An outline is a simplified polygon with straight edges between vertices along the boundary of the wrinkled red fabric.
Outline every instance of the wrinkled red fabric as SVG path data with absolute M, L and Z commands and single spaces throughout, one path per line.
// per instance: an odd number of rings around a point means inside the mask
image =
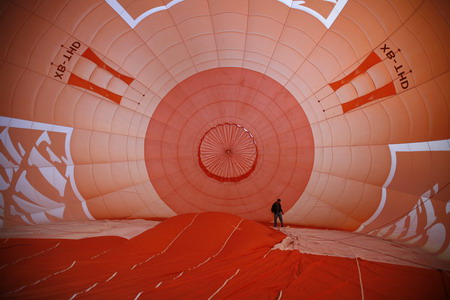
M 284 234 L 267 226 L 232 215 L 223 213 L 180 214 L 129 240 L 118 237 L 99 237 L 76 240 L 54 239 L 9 239 L 0 241 L 0 286 L 2 298 L 76 299 L 80 298 L 137 299 L 276 299 L 281 295 L 281 299 L 360 299 L 363 292 L 366 299 L 446 299 L 446 289 L 450 286 L 447 274 L 434 270 L 345 258 L 303 254 L 295 250 L 288 251 L 274 250 L 273 246 L 284 239 Z

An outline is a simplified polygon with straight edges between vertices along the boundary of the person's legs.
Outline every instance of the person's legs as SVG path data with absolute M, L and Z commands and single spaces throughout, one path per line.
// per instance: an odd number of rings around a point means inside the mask
M 281 211 L 280 213 L 274 213 L 274 227 L 277 227 L 277 219 L 279 219 L 281 224 L 281 227 L 284 227 L 282 215 Z

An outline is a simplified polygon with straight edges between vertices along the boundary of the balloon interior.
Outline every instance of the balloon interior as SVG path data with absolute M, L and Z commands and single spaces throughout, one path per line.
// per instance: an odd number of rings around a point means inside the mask
M 445 0 L 307 0 L 152 0 L 28 1 L 8 0 L 0 2 L 0 191 L 0 297 L 7 299 L 49 298 L 188 299 L 387 299 L 449 299 L 450 285 L 450 2 Z M 275 227 L 271 206 L 280 198 L 284 227 Z

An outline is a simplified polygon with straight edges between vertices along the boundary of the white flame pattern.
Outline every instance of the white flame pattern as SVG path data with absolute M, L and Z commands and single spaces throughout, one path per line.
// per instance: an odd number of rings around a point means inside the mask
M 46 214 L 62 219 L 66 208 L 65 199 L 67 189 L 71 188 L 73 192 L 81 203 L 87 218 L 93 219 L 87 208 L 85 201 L 78 192 L 73 177 L 73 164 L 70 154 L 70 140 L 72 128 L 4 117 L 0 117 L 0 126 L 4 127 L 0 132 L 0 144 L 5 152 L 0 154 L 0 165 L 3 173 L 0 177 L 0 188 L 2 192 L 0 200 L 0 227 L 4 227 L 5 212 L 13 216 L 19 216 L 25 224 L 34 224 L 51 223 Z M 40 133 L 30 150 L 23 146 L 20 140 L 13 142 L 9 132 L 11 128 Z M 29 180 L 27 173 L 34 168 L 39 171 L 42 179 L 59 195 L 58 199 L 52 199 L 47 190 L 40 188 L 42 182 L 38 183 Z M 65 135 L 65 154 L 59 156 L 53 151 L 55 146 L 48 132 L 54 132 Z M 10 195 L 11 199 L 4 199 L 5 195 Z M 64 166 L 63 173 L 60 166 Z

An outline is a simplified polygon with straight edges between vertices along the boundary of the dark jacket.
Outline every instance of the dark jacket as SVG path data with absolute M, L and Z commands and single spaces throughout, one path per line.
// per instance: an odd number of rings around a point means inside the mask
M 283 212 L 281 205 L 281 203 L 280 203 L 277 201 L 273 203 L 271 210 L 272 213 L 276 213 Z

